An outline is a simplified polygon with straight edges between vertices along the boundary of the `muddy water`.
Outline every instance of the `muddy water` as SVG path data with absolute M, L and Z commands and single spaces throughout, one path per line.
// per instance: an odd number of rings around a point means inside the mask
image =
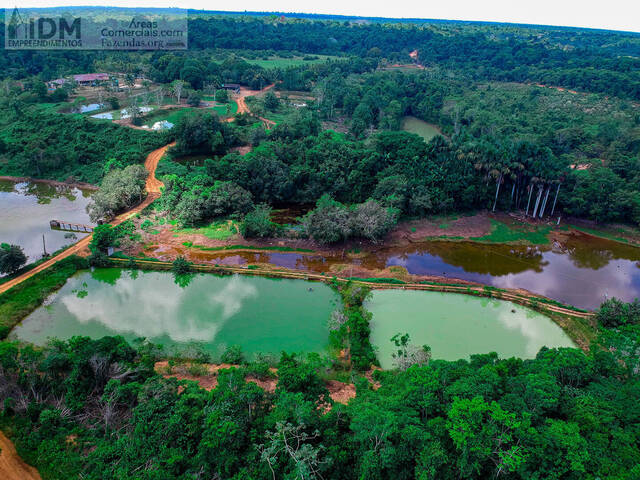
M 260 352 L 278 355 L 283 350 L 290 352 L 318 352 L 324 349 L 328 340 L 327 322 L 332 311 L 339 307 L 340 302 L 337 294 L 324 284 L 297 280 L 280 280 L 254 277 L 201 274 L 176 280 L 170 272 L 145 272 L 116 269 L 96 269 L 92 272 L 84 271 L 70 278 L 64 286 L 13 330 L 11 336 L 37 344 L 44 344 L 49 336 L 65 339 L 78 334 L 98 338 L 107 335 L 121 335 L 130 341 L 140 337 L 162 344 L 170 351 L 184 351 L 196 346 L 218 358 L 226 346 L 238 344 L 248 356 Z
M 379 264 L 404 266 L 411 274 L 428 275 L 437 275 L 474 281 L 506 288 L 522 288 L 568 304 L 590 309 L 597 308 L 605 299 L 613 296 L 628 301 L 640 296 L 640 249 L 615 242 L 576 233 L 561 241 L 549 246 L 536 247 L 493 245 L 485 245 L 469 242 L 458 243 L 442 242 L 429 242 L 400 251 L 379 252 L 377 259 Z
M 563 331 L 547 317 L 526 308 L 507 302 L 456 294 L 402 290 L 376 290 L 366 307 L 372 312 L 371 331 L 371 342 L 377 348 L 379 360 L 383 368 L 392 368 L 394 361 L 392 355 L 397 349 L 390 339 L 395 335 L 409 333 L 412 344 L 418 346 L 427 345 L 431 347 L 433 358 L 451 360 L 467 358 L 472 354 L 496 352 L 503 358 L 514 356 L 522 358 L 533 358 L 541 347 L 574 347 L 573 343 Z
M 78 232 L 73 233 L 50 230 L 49 220 L 56 219 L 74 223 L 87 224 L 91 223 L 85 209 L 90 199 L 90 192 L 63 186 L 57 186 L 41 183 L 0 181 L 0 242 L 20 245 L 24 250 L 29 262 L 35 261 L 42 257 L 43 251 L 42 237 L 44 233 L 47 252 L 51 253 L 66 245 L 73 243 L 78 239 L 82 238 L 86 235 Z
M 628 301 L 640 296 L 640 248 L 590 236 L 579 232 L 572 232 L 559 241 L 543 246 L 525 246 L 491 245 L 468 242 L 454 242 L 434 241 L 415 243 L 403 247 L 383 249 L 361 253 L 357 258 L 351 258 L 343 252 L 322 256 L 315 254 L 272 252 L 251 253 L 230 251 L 225 252 L 189 250 L 184 252 L 193 261 L 224 265 L 243 265 L 261 263 L 268 263 L 283 267 L 320 273 L 330 272 L 335 264 L 351 264 L 373 270 L 381 270 L 391 266 L 404 266 L 410 274 L 437 276 L 447 278 L 467 280 L 507 288 L 522 288 L 553 299 L 583 308 L 594 309 L 605 299 L 613 296 Z M 152 256 L 162 253 L 154 250 L 146 252 Z M 342 275 L 350 276 L 348 268 L 341 271 Z

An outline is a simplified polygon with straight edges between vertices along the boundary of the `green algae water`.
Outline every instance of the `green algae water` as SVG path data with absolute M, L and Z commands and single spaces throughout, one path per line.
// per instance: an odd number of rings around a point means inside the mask
M 210 274 L 198 274 L 192 277 L 185 288 L 178 285 L 170 272 L 147 272 L 108 268 L 84 271 L 72 276 L 62 288 L 14 329 L 12 337 L 41 345 L 50 337 L 67 339 L 77 334 L 98 338 L 107 335 L 121 335 L 129 341 L 143 337 L 155 343 L 163 344 L 168 352 L 184 352 L 194 347 L 201 349 L 217 358 L 227 346 L 239 344 L 249 357 L 259 352 L 279 355 L 281 351 L 294 352 L 320 352 L 326 347 L 328 340 L 327 322 L 332 311 L 339 307 L 339 297 L 332 289 L 322 283 L 243 276 L 217 276 Z
M 472 354 L 496 352 L 504 359 L 513 356 L 533 359 L 541 347 L 574 347 L 573 343 L 563 330 L 548 318 L 530 309 L 508 302 L 459 294 L 402 290 L 375 290 L 366 307 L 373 315 L 371 323 L 371 342 L 378 350 L 378 358 L 383 368 L 393 368 L 392 354 L 395 348 L 390 340 L 397 333 L 410 333 L 411 344 L 431 346 L 433 358 L 449 360 L 466 359 Z
M 425 141 L 428 142 L 435 137 L 442 134 L 441 133 L 438 127 L 412 116 L 408 116 L 403 118 L 402 125 L 402 129 L 408 132 L 417 134 L 424 138 Z

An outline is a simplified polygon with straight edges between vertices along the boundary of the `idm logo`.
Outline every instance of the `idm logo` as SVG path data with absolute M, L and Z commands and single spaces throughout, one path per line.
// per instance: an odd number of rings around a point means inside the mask
M 79 40 L 81 37 L 81 18 L 49 17 L 29 18 L 28 16 L 19 12 L 17 8 L 14 8 L 9 22 L 7 26 L 8 40 L 58 40 L 75 39 Z

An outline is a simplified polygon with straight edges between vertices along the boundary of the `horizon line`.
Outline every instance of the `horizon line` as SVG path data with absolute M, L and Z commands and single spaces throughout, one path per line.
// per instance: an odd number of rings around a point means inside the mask
M 589 30 L 603 32 L 612 32 L 625 34 L 640 35 L 640 31 L 628 30 L 620 30 L 611 28 L 545 24 L 501 21 L 497 20 L 481 20 L 438 18 L 402 17 L 371 16 L 305 12 L 298 12 L 248 10 L 241 11 L 237 10 L 216 10 L 175 7 L 116 6 L 102 5 L 72 5 L 20 7 L 16 6 L 12 7 L 5 7 L 1 10 L 7 11 L 16 8 L 35 10 L 58 9 L 87 8 L 97 8 L 131 10 L 139 9 L 152 10 L 183 10 L 187 12 L 192 12 L 228 15 L 277 15 L 293 17 L 300 15 L 324 17 L 328 20 L 332 18 L 375 20 L 387 20 L 411 23 L 421 22 L 470 23 L 494 25 L 504 25 L 528 27 Z

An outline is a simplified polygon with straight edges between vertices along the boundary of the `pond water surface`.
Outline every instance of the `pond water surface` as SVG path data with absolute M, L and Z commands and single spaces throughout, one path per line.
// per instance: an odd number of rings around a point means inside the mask
M 268 263 L 282 267 L 320 273 L 330 273 L 333 265 L 350 263 L 372 270 L 381 270 L 393 266 L 402 266 L 411 274 L 466 280 L 506 288 L 522 288 L 558 301 L 582 308 L 595 309 L 607 298 L 615 297 L 629 302 L 640 295 L 640 248 L 572 231 L 561 240 L 549 245 L 535 246 L 484 244 L 471 242 L 428 241 L 413 243 L 406 246 L 359 252 L 358 258 L 352 258 L 340 251 L 324 256 L 312 253 L 212 251 L 182 250 L 178 253 L 198 262 L 226 265 L 240 265 Z M 151 256 L 162 256 L 160 249 L 148 251 Z M 342 269 L 341 274 L 349 277 L 349 270 Z
M 428 142 L 432 139 L 438 135 L 442 135 L 440 129 L 435 125 L 431 124 L 412 116 L 408 116 L 403 118 L 402 125 L 402 129 L 409 132 L 417 134 L 424 138 L 425 141 Z
M 366 306 L 373 315 L 371 323 L 371 341 L 378 351 L 378 358 L 383 368 L 392 368 L 394 361 L 392 355 L 396 348 L 390 339 L 396 334 L 410 334 L 410 343 L 418 346 L 427 345 L 431 347 L 433 358 L 449 360 L 466 359 L 472 354 L 496 352 L 503 358 L 514 356 L 522 358 L 534 358 L 541 347 L 574 347 L 573 343 L 560 327 L 544 316 L 534 311 L 509 302 L 448 293 L 401 290 L 375 290 Z
M 78 232 L 73 233 L 51 230 L 49 221 L 53 219 L 82 224 L 91 224 L 85 209 L 90 199 L 91 192 L 65 186 L 52 185 L 44 183 L 26 182 L 19 183 L 8 181 L 0 180 L 0 242 L 16 244 L 22 247 L 28 257 L 28 261 L 32 262 L 42 257 L 43 251 L 42 235 L 44 235 L 47 252 L 51 254 L 63 246 L 73 243 L 86 235 Z
M 48 337 L 67 339 L 75 335 L 84 335 L 97 338 L 107 335 L 121 335 L 129 341 L 142 337 L 171 349 L 183 350 L 195 346 L 217 356 L 229 345 L 239 344 L 245 353 L 251 355 L 258 352 L 278 354 L 283 350 L 290 352 L 320 352 L 326 347 L 328 339 L 327 322 L 332 311 L 340 306 L 338 295 L 325 284 L 301 281 L 240 276 L 217 276 L 210 274 L 198 274 L 185 281 L 184 277 L 177 283 L 170 272 L 143 272 L 109 268 L 81 272 L 71 277 L 61 289 L 13 330 L 11 336 L 37 344 L 45 343 Z

